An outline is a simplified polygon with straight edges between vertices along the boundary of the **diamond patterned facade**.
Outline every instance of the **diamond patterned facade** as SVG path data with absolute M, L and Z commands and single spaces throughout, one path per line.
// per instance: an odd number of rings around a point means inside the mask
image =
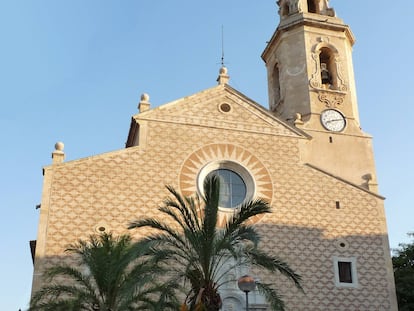
M 38 290 L 43 282 L 42 274 L 47 267 L 72 260 L 64 251 L 69 244 L 103 230 L 116 234 L 131 233 L 136 238 L 146 235 L 145 231 L 128 231 L 127 226 L 131 221 L 146 216 L 157 216 L 157 208 L 168 194 L 165 185 L 172 185 L 186 195 L 197 192 L 197 179 L 201 170 L 208 164 L 217 161 L 231 161 L 245 168 L 252 177 L 255 196 L 264 198 L 272 204 L 273 212 L 253 221 L 263 236 L 261 244 L 264 249 L 288 262 L 295 271 L 302 276 L 305 293 L 299 292 L 282 277 L 263 275 L 258 271 L 253 271 L 261 281 L 275 284 L 283 296 L 289 310 L 357 311 L 397 310 L 383 199 L 377 192 L 371 138 L 360 130 L 353 90 L 354 81 L 349 50 L 354 42 L 349 30 L 327 5 L 327 1 L 314 1 L 319 12 L 309 11 L 311 1 L 293 0 L 280 0 L 281 22 L 263 55 L 269 74 L 269 91 L 271 108 L 277 92 L 287 94 L 275 109 L 267 110 L 228 85 L 221 71 L 217 86 L 153 109 L 149 107 L 149 96 L 143 96 L 139 113 L 134 116 L 125 149 L 67 162 L 63 161 L 63 150 L 55 150 L 52 164 L 45 167 L 40 219 L 35 258 L 33 291 Z M 290 60 L 284 47 L 294 42 L 301 46 L 299 36 L 307 37 L 305 44 L 319 46 L 323 36 L 341 55 L 340 91 L 331 86 L 319 91 L 328 96 L 339 94 L 345 99 L 338 109 L 348 119 L 344 132 L 336 133 L 324 129 L 318 118 L 326 105 L 318 99 L 319 89 L 314 87 L 315 69 L 312 62 L 315 51 L 305 45 L 303 50 L 298 52 L 301 58 Z M 335 258 L 353 258 L 357 280 L 351 287 L 335 283 Z M 244 295 L 232 285 L 223 291 L 224 303 L 223 310 L 243 310 Z M 266 304 L 260 296 L 252 294 L 252 310 L 267 310 Z M 291 67 L 293 61 L 306 63 L 311 68 L 303 71 L 306 79 L 300 76 L 300 65 Z M 302 86 L 296 89 L 289 88 L 289 83 Z M 278 71 L 278 84 L 274 82 L 276 67 Z M 289 109 L 297 113 L 289 116 Z M 343 91 L 345 83 L 350 86 Z

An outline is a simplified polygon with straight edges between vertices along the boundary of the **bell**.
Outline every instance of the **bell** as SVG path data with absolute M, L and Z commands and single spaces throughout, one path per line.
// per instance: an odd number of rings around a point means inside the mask
M 322 84 L 332 84 L 331 81 L 331 76 L 327 68 L 327 65 L 325 63 L 321 63 L 321 76 Z

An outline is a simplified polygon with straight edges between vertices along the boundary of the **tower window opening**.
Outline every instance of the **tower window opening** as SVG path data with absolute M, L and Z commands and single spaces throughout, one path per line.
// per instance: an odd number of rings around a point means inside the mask
M 289 7 L 289 3 L 287 2 L 285 2 L 282 7 L 282 16 L 286 16 L 289 15 L 290 11 Z
M 331 135 L 329 138 L 329 143 L 333 143 L 333 139 Z
M 280 77 L 278 64 L 276 64 L 273 71 L 272 76 L 273 102 L 270 104 L 272 105 L 271 110 L 275 111 L 275 110 L 280 103 L 281 99 L 280 88 Z
M 308 7 L 308 12 L 311 13 L 319 13 L 317 12 L 317 8 L 316 1 L 314 0 L 309 0 L 307 1 Z
M 335 87 L 336 85 L 336 74 L 334 58 L 330 49 L 325 47 L 321 49 L 319 58 L 320 64 L 320 69 L 321 79 L 322 85 L 330 87 Z
M 323 62 L 321 64 L 321 74 L 322 84 L 332 84 L 332 77 L 327 67 L 327 63 Z

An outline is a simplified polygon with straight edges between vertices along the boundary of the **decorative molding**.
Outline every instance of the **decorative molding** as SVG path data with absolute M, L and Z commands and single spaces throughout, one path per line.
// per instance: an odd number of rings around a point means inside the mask
M 290 15 L 303 12 L 301 0 L 278 0 L 277 3 L 279 7 L 279 8 L 278 12 L 282 19 Z
M 342 63 L 339 56 L 337 55 L 335 55 L 335 59 L 334 59 L 337 71 L 337 86 L 338 90 L 342 91 L 346 91 L 348 90 L 348 86 L 343 75 Z
M 303 120 L 302 119 L 302 115 L 300 113 L 296 113 L 296 117 L 294 122 L 295 126 L 299 126 L 304 124 Z
M 317 40 L 319 42 L 323 42 L 328 43 L 330 42 L 330 38 L 326 36 L 322 37 L 318 37 Z
M 272 180 L 268 171 L 261 161 L 257 157 L 247 150 L 241 147 L 235 145 L 223 143 L 224 144 L 213 144 L 207 145 L 193 152 L 184 162 L 181 169 L 179 180 L 181 192 L 188 197 L 199 192 L 197 187 L 199 174 L 206 165 L 220 161 L 230 161 L 244 167 L 251 175 L 255 189 L 254 198 L 261 198 L 270 203 L 272 202 L 273 194 L 273 185 Z M 234 210 L 227 211 L 220 209 L 219 214 L 218 225 L 223 226 L 233 214 Z M 262 219 L 265 215 L 256 215 L 251 219 L 251 223 L 255 223 Z
M 318 89 L 320 89 L 322 86 L 320 77 L 319 58 L 319 53 L 317 53 L 313 52 L 311 55 L 313 61 L 314 69 L 311 77 L 310 82 L 311 87 Z
M 318 98 L 320 101 L 320 102 L 324 103 L 327 108 L 336 108 L 342 105 L 343 104 L 345 95 L 343 94 L 334 93 L 324 92 L 319 92 L 318 97 Z
M 314 66 L 312 74 L 309 83 L 312 88 L 319 90 L 324 90 L 321 80 L 320 62 L 319 58 L 321 50 L 323 47 L 330 49 L 334 58 L 336 81 L 336 85 L 330 85 L 331 89 L 345 92 L 348 91 L 348 83 L 344 77 L 342 60 L 340 58 L 338 50 L 329 42 L 329 38 L 325 37 L 318 37 L 317 39 L 318 43 L 314 45 L 311 56 L 313 65 Z

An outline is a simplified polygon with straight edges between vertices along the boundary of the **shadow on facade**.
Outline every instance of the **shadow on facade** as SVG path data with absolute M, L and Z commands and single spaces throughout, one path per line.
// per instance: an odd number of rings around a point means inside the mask
M 256 225 L 262 234 L 261 247 L 289 264 L 302 278 L 304 293 L 296 289 L 293 283 L 279 273 L 272 275 L 266 274 L 258 270 L 242 271 L 236 271 L 228 276 L 229 280 L 235 280 L 246 272 L 254 276 L 257 281 L 272 284 L 280 292 L 287 306 L 287 310 L 330 310 L 335 311 L 342 310 L 346 311 L 361 310 L 391 310 L 395 299 L 393 277 L 387 236 L 379 234 L 367 235 L 349 235 L 339 236 L 331 235 L 326 231 L 316 228 L 260 223 Z M 237 282 L 229 282 L 222 290 L 224 304 L 223 311 L 229 311 L 244 310 L 244 294 L 237 288 Z M 37 290 L 41 280 L 41 272 L 46 267 L 64 263 L 73 264 L 73 258 L 68 253 L 63 256 L 53 256 L 35 259 L 35 275 L 33 285 L 33 290 Z M 351 283 L 344 283 L 338 282 L 338 262 L 351 262 L 353 273 Z M 251 310 L 266 310 L 265 301 L 257 291 L 250 294 Z

